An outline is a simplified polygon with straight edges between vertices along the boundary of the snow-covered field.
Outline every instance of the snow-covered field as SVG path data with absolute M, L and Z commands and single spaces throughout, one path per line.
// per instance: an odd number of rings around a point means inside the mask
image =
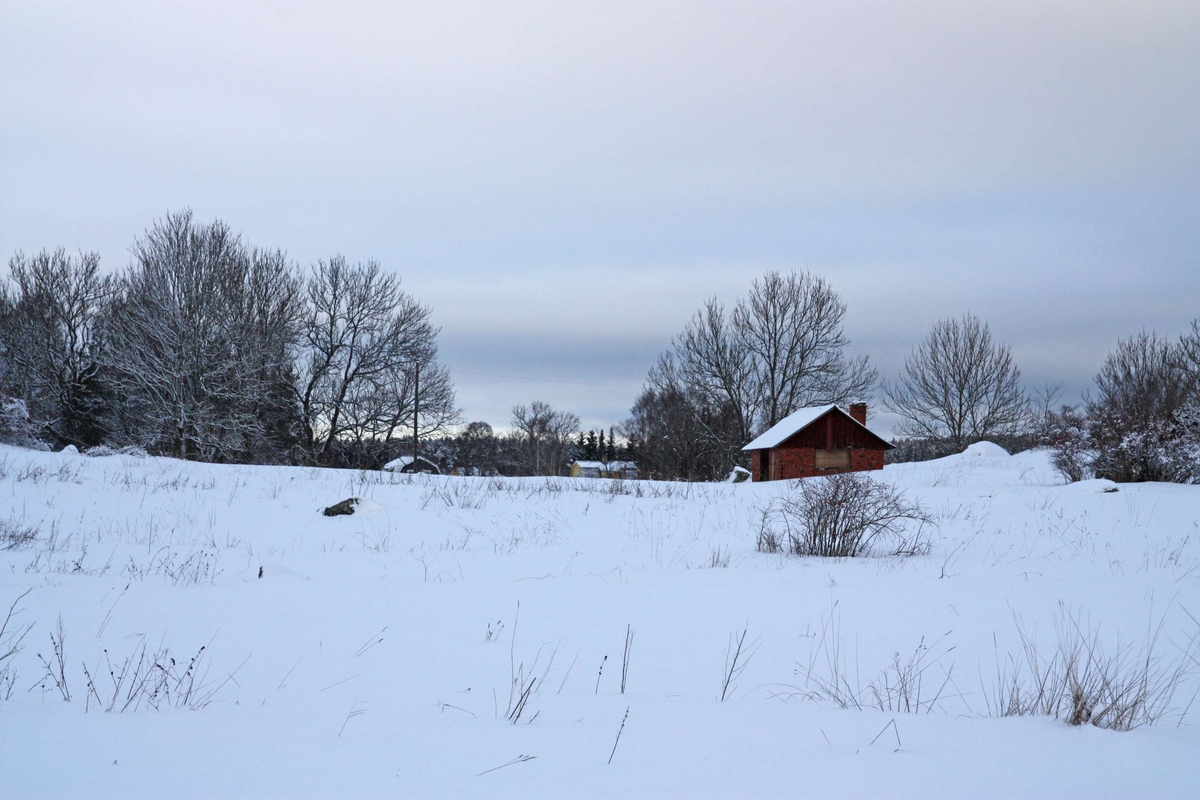
M 0 618 L 24 591 L 8 633 L 33 622 L 22 652 L 3 663 L 16 673 L 10 699 L 0 702 L 0 797 L 647 797 L 1200 797 L 1200 704 L 1179 721 L 1200 686 L 1194 668 L 1179 686 L 1163 721 L 1122 733 L 1038 716 L 1000 717 L 995 712 L 997 676 L 1022 649 L 1018 623 L 1048 657 L 1065 614 L 1098 631 L 1107 650 L 1141 647 L 1149 626 L 1162 625 L 1155 653 L 1169 664 L 1196 633 L 1200 607 L 1200 488 L 1146 483 L 1107 493 L 1098 481 L 1064 486 L 1041 452 L 1009 457 L 984 445 L 964 455 L 876 472 L 925 505 L 936 521 L 929 555 L 836 560 L 756 553 L 759 511 L 785 484 L 696 485 L 557 479 L 477 479 L 289 468 L 215 466 L 127 456 L 89 457 L 0 448 L 0 519 L 14 548 L 0 551 Z M 835 680 L 864 706 L 850 709 L 813 695 L 822 680 Z M 731 636 L 746 631 L 740 669 L 721 701 Z M 351 495 L 365 500 L 355 516 L 326 518 L 318 510 Z M 921 693 L 894 688 L 912 658 Z M 54 653 L 61 618 L 63 671 Z M 146 683 L 134 684 L 129 674 L 140 663 Z M 124 664 L 131 665 L 118 692 L 113 685 Z M 153 693 L 167 669 L 169 691 Z

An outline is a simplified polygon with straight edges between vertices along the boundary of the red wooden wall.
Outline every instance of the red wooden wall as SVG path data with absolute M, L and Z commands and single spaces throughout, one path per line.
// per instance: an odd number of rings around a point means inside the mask
M 753 481 L 799 478 L 838 473 L 883 469 L 886 446 L 881 440 L 841 414 L 831 411 L 769 451 L 751 451 Z M 816 449 L 851 449 L 851 464 L 849 469 L 816 469 Z M 763 474 L 763 452 L 768 453 L 767 474 Z

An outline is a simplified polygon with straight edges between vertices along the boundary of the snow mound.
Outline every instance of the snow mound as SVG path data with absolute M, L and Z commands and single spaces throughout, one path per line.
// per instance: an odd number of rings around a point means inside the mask
M 963 456 L 973 458 L 1007 458 L 1011 456 L 1004 448 L 994 443 L 987 441 L 982 441 L 971 445 L 963 452 Z
M 1068 488 L 1073 491 L 1097 493 L 1115 493 L 1119 491 L 1118 485 L 1113 481 L 1106 479 L 1088 479 L 1069 484 Z
M 262 571 L 262 577 L 279 578 L 289 578 L 303 580 L 307 581 L 312 580 L 309 575 L 295 570 L 279 562 L 266 562 L 261 565 Z

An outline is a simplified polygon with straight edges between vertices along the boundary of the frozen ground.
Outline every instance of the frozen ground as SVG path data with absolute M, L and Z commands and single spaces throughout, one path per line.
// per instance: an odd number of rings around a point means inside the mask
M 1200 605 L 1200 487 L 1148 484 L 1107 492 L 1099 482 L 1063 486 L 1040 452 L 1011 457 L 979 446 L 975 452 L 924 464 L 890 467 L 881 475 L 927 506 L 937 522 L 928 556 L 827 560 L 756 553 L 759 510 L 784 484 L 693 485 L 554 479 L 475 479 L 283 468 L 215 466 L 121 456 L 95 458 L 0 448 L 0 516 L 11 538 L 24 530 L 37 538 L 0 552 L 0 616 L 28 588 L 9 627 L 33 623 L 23 651 L 6 663 L 17 673 L 10 699 L 0 702 L 0 797 L 404 797 L 408 796 L 615 797 L 1200 797 L 1200 709 L 1125 733 L 1045 718 L 994 715 L 998 666 L 1022 647 L 1015 618 L 1048 654 L 1064 609 L 1099 630 L 1106 647 L 1140 645 L 1150 624 L 1163 625 L 1156 652 L 1168 660 L 1195 634 Z M 113 691 L 121 664 L 153 661 L 181 676 L 202 646 L 191 694 Z M 896 655 L 902 668 L 915 656 L 922 670 L 919 713 L 898 709 Z M 813 695 L 815 677 L 843 678 L 865 707 L 852 710 Z M 720 702 L 730 636 L 745 630 L 750 657 Z M 352 495 L 366 500 L 354 517 L 325 518 L 318 509 Z M 1193 669 L 1170 704 L 1181 713 L 1200 687 Z M 64 690 L 57 687 L 54 645 L 61 617 Z M 623 676 L 627 630 L 634 632 Z

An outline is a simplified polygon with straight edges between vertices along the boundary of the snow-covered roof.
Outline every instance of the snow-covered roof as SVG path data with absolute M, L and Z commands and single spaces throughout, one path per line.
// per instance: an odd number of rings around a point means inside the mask
M 405 455 L 388 462 L 382 468 L 383 470 L 394 471 L 399 471 L 413 464 L 414 457 Z M 435 466 L 433 462 L 423 457 L 418 456 L 417 460 L 424 464 Z
M 867 427 L 852 417 L 835 404 L 821 406 L 802 408 L 789 415 L 748 444 L 742 448 L 743 451 L 765 449 L 769 449 L 777 446 L 827 413 L 832 410 L 839 410 L 843 416 L 866 430 L 871 431 Z
M 636 462 L 630 461 L 616 461 L 606 462 L 595 460 L 579 460 L 573 463 L 581 469 L 595 469 L 609 471 L 613 471 L 620 470 L 624 471 L 636 469 Z
M 413 463 L 413 456 L 401 456 L 391 461 L 390 461 L 383 466 L 383 470 L 398 470 Z

